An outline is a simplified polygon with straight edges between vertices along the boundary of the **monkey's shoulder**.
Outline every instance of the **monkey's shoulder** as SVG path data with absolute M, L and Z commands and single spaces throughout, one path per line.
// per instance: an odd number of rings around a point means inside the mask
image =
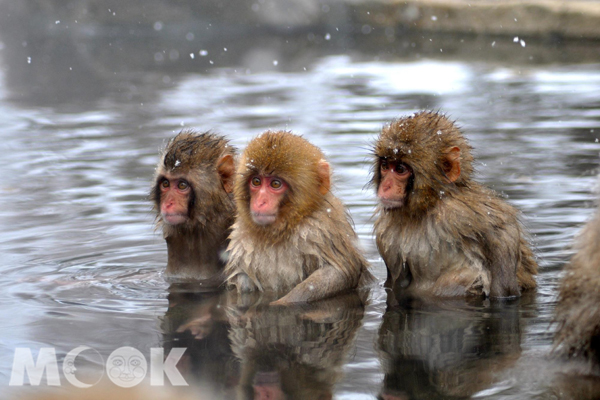
M 366 269 L 367 263 L 358 248 L 358 238 L 353 228 L 350 216 L 340 203 L 334 210 L 329 208 L 316 213 L 305 221 L 299 228 L 299 235 L 296 236 L 299 241 L 298 245 L 299 249 L 306 245 L 306 254 L 312 254 L 316 252 L 318 257 L 323 260 L 322 263 L 337 265 L 344 269 L 350 268 L 359 270 Z
M 458 191 L 448 196 L 438 203 L 436 207 L 432 210 L 432 215 L 439 221 L 446 221 L 446 225 L 454 226 L 462 232 L 478 232 L 482 233 L 489 230 L 499 230 L 506 229 L 512 226 L 520 226 L 518 218 L 519 214 L 518 210 L 504 199 L 495 191 L 479 184 L 473 183 L 469 190 Z

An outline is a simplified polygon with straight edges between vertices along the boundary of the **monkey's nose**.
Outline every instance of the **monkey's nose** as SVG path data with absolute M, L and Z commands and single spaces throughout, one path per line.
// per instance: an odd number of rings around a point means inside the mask
M 384 183 L 382 189 L 383 193 L 385 193 L 389 192 L 392 188 L 392 184 L 389 181 Z

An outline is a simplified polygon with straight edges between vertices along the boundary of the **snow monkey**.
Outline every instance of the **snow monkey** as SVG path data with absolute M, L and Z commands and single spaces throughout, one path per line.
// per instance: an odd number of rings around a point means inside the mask
M 232 196 L 235 167 L 234 159 L 235 150 L 224 137 L 208 132 L 199 134 L 191 130 L 185 130 L 169 141 L 156 170 L 154 185 L 151 195 L 157 215 L 157 225 L 162 228 L 168 251 L 167 276 L 176 277 L 204 279 L 219 277 L 225 263 L 222 256 L 228 244 L 228 238 L 235 215 L 235 207 Z
M 275 304 L 316 301 L 355 288 L 371 276 L 367 269 L 367 262 L 356 247 L 357 238 L 346 210 L 341 201 L 330 192 L 330 167 L 321 150 L 300 136 L 284 131 L 267 131 L 251 141 L 241 156 L 234 186 L 234 194 L 238 215 L 231 234 L 230 255 L 226 270 L 229 286 L 236 287 L 239 292 L 256 291 L 266 291 L 284 295 Z
M 439 113 L 424 111 L 405 118 L 395 120 L 386 125 L 375 142 L 372 183 L 376 190 L 378 201 L 376 212 L 375 231 L 377 247 L 386 265 L 388 274 L 386 285 L 396 295 L 430 295 L 446 297 L 471 295 L 495 297 L 509 297 L 520 296 L 521 290 L 536 288 L 537 265 L 518 217 L 518 211 L 502 199 L 493 191 L 472 180 L 473 166 L 471 148 L 457 126 L 445 116 Z

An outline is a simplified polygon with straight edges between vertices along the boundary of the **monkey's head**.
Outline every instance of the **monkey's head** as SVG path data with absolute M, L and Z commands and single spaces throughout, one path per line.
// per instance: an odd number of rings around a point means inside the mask
M 425 212 L 446 195 L 467 185 L 473 172 L 471 148 L 456 125 L 444 115 L 428 111 L 423 111 L 408 117 L 395 120 L 384 127 L 374 147 L 375 156 L 372 182 L 375 186 L 380 203 L 386 209 L 401 209 L 414 215 Z
M 168 142 L 157 167 L 155 177 L 155 184 L 151 193 L 158 216 L 158 221 L 164 226 L 204 226 L 210 218 L 223 203 L 232 202 L 228 194 L 232 192 L 235 167 L 234 160 L 235 148 L 229 145 L 227 140 L 220 136 L 210 132 L 202 133 L 197 133 L 191 130 L 184 130 Z
M 278 235 L 284 232 L 288 232 L 305 218 L 309 216 L 323 205 L 330 188 L 330 168 L 321 150 L 301 137 L 285 131 L 267 131 L 257 137 L 250 142 L 241 157 L 234 189 L 234 194 L 241 223 L 263 235 Z

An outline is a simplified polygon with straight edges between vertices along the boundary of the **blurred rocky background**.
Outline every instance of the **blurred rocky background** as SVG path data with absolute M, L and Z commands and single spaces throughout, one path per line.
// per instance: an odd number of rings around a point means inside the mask
M 175 75 L 183 73 L 203 73 L 215 68 L 229 67 L 253 72 L 272 69 L 291 71 L 306 68 L 307 62 L 320 54 L 346 54 L 359 53 L 376 59 L 395 58 L 451 58 L 507 61 L 527 63 L 568 62 L 595 62 L 600 54 L 600 2 L 543 0 L 520 1 L 444 0 L 397 1 L 393 0 L 227 0 L 0 0 L 0 55 L 7 84 L 14 99 L 24 98 L 36 102 L 67 100 L 70 96 L 98 98 L 109 85 L 123 85 L 122 91 L 132 98 L 148 84 L 171 84 Z

